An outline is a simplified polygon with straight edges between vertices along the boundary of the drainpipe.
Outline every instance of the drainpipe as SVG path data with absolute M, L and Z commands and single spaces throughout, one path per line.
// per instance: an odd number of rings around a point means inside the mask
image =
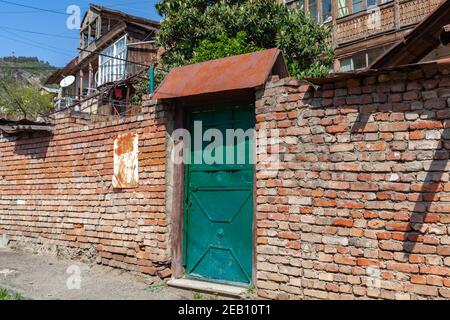
M 155 69 L 153 64 L 150 68 L 149 82 L 150 88 L 150 95 L 152 95 L 154 94 L 155 84 Z
M 82 69 L 80 69 L 79 74 L 80 81 L 79 88 L 79 99 L 81 100 L 83 97 L 83 92 L 84 78 L 84 74 Z

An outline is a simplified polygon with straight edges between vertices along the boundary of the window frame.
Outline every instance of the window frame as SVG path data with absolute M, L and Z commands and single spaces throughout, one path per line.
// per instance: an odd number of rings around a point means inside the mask
M 321 24 L 330 22 L 329 19 L 324 19 L 323 14 L 322 0 L 315 0 L 313 1 L 317 1 L 317 17 L 313 17 L 313 18 L 317 23 Z M 311 13 L 310 12 L 309 7 L 310 9 L 310 2 L 313 0 L 301 0 L 303 3 L 303 11 L 307 14 Z M 294 8 L 298 8 L 298 0 L 284 0 L 284 4 L 288 5 L 290 7 Z M 331 9 L 330 16 L 332 20 L 333 18 L 333 0 L 331 0 Z
M 336 18 L 339 19 L 347 17 L 354 14 L 359 14 L 365 11 L 371 7 L 378 6 L 382 6 L 388 4 L 393 4 L 395 0 L 375 0 L 377 4 L 368 6 L 368 0 L 360 0 L 362 1 L 361 10 L 355 11 L 353 11 L 353 2 L 358 0 L 344 0 L 346 1 L 347 9 L 347 14 L 340 16 Z
M 319 13 L 320 17 L 320 21 L 321 23 L 325 23 L 329 22 L 333 20 L 333 0 L 330 0 L 330 4 L 331 6 L 330 10 L 329 17 L 325 18 L 323 14 L 324 13 L 323 8 L 324 8 L 323 3 L 324 0 L 320 0 L 320 11 Z M 329 19 L 330 17 L 331 19 L 331 20 Z
M 369 6 L 368 4 L 368 0 L 359 0 L 362 2 L 361 6 L 361 10 L 353 12 L 353 2 L 357 0 L 342 0 L 346 2 L 345 3 L 346 13 L 340 14 L 339 0 L 332 0 L 331 3 L 332 8 L 331 11 L 331 15 L 332 19 L 339 19 L 347 17 L 353 14 L 357 14 L 363 12 L 369 8 L 375 6 L 381 6 L 394 3 L 394 0 L 375 0 L 376 4 Z M 318 15 L 315 20 L 319 23 L 322 24 L 327 22 L 327 19 L 324 19 L 323 15 L 322 0 L 314 0 L 317 1 L 317 7 Z M 309 13 L 309 5 L 311 0 L 303 0 L 303 9 L 305 13 Z M 284 0 L 285 4 L 291 7 L 297 7 L 297 0 Z M 335 10 L 333 9 L 334 1 L 338 1 L 336 4 Z
M 321 23 L 321 4 L 322 0 L 305 0 L 304 3 L 307 3 L 307 7 L 304 5 L 306 12 L 310 14 L 313 19 L 318 23 Z M 310 13 L 311 9 L 311 3 L 312 3 L 314 2 L 316 3 L 315 8 L 316 12 L 316 16 L 315 17 Z
M 352 55 L 343 57 L 339 59 L 341 66 L 339 69 L 339 72 L 350 72 L 354 71 L 363 70 L 371 65 L 374 61 L 381 56 L 391 48 L 390 44 L 386 46 L 381 46 L 375 47 L 362 51 L 356 52 Z M 358 56 L 364 56 L 364 61 L 365 65 L 361 68 L 355 68 L 355 58 Z M 343 71 L 342 68 L 342 61 L 343 61 L 346 60 L 350 62 L 350 69 Z M 374 58 L 371 59 L 369 56 L 374 53 L 376 53 Z
M 127 60 L 128 36 L 124 35 L 102 51 L 99 55 L 99 62 L 97 86 L 105 85 L 104 84 L 117 81 L 123 79 L 126 73 L 126 67 L 127 63 L 123 60 Z M 123 42 L 123 48 L 119 45 Z

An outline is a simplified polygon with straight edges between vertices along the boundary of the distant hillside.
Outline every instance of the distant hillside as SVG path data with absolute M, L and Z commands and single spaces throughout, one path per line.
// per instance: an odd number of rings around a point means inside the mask
M 44 115 L 53 107 L 52 96 L 41 94 L 40 87 L 52 72 L 56 69 L 47 62 L 41 61 L 35 57 L 4 57 L 0 59 L 0 118 L 6 118 L 16 120 L 24 119 L 35 120 Z
M 0 59 L 0 78 L 14 79 L 14 80 L 20 87 L 37 86 L 41 85 L 46 79 L 56 68 L 52 66 L 47 62 L 42 61 L 35 57 L 4 57 Z

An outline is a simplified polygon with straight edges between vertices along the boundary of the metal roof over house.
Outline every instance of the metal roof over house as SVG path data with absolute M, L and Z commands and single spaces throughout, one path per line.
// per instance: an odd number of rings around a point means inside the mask
M 76 72 L 78 64 L 78 59 L 79 58 L 75 57 L 64 67 L 61 69 L 59 69 L 52 73 L 45 82 L 44 84 L 46 85 L 53 84 L 59 84 L 59 83 L 63 78 Z
M 117 10 L 111 9 L 100 5 L 94 4 L 90 4 L 89 9 L 94 11 L 100 14 L 103 14 L 118 18 L 118 19 L 126 21 L 126 22 L 139 24 L 145 28 L 150 28 L 153 30 L 159 29 L 160 25 L 160 22 L 153 20 L 128 14 L 124 12 Z M 87 15 L 87 12 L 82 19 L 82 23 L 83 23 Z
M 258 87 L 264 84 L 271 75 L 277 75 L 281 78 L 289 76 L 287 68 L 282 53 L 276 48 L 257 52 L 224 58 L 181 67 L 171 70 L 153 96 L 155 100 L 180 98 L 220 92 L 249 89 Z
M 21 132 L 42 131 L 52 131 L 54 126 L 48 123 L 31 121 L 25 119 L 16 121 L 7 119 L 0 119 L 0 130 L 8 134 L 13 134 Z

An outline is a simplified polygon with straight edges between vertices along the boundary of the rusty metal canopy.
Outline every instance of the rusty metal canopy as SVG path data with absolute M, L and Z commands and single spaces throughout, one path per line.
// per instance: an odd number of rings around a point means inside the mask
M 277 48 L 257 52 L 235 56 L 185 66 L 173 69 L 166 77 L 153 96 L 155 100 L 178 98 L 213 93 L 235 90 L 250 89 L 263 85 L 271 75 L 277 75 L 281 78 L 289 76 L 285 62 L 282 53 Z

